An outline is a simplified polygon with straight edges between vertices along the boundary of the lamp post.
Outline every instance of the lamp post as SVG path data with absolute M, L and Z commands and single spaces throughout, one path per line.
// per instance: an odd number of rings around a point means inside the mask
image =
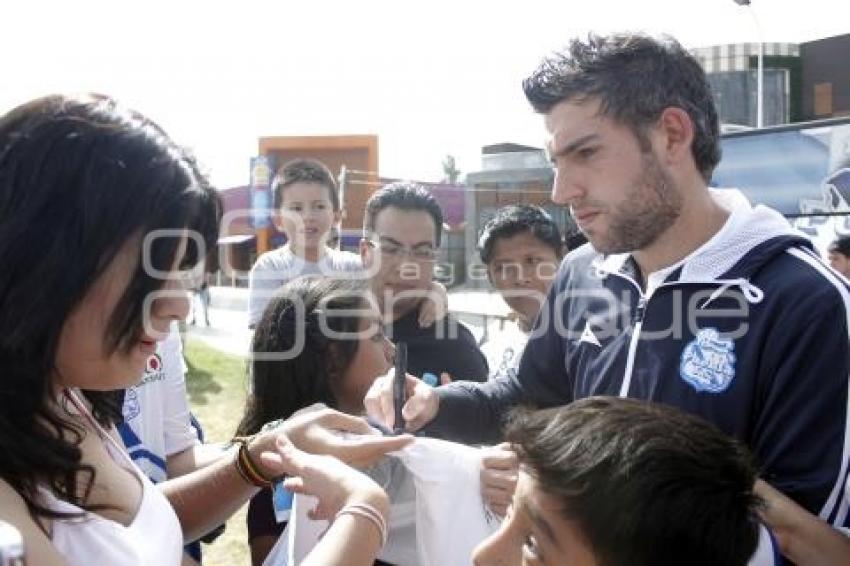
M 758 33 L 758 37 L 757 76 L 757 128 L 763 128 L 763 57 L 764 45 L 761 27 L 751 4 L 751 0 L 732 0 L 737 4 L 744 7 L 749 7 L 748 11 L 753 19 Z

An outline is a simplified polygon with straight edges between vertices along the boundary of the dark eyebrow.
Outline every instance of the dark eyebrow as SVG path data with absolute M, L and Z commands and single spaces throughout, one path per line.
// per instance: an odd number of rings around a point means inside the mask
M 543 534 L 555 547 L 560 548 L 558 542 L 550 525 L 545 520 L 535 506 L 526 498 L 524 498 L 523 507 L 531 520 Z
M 388 236 L 381 235 L 378 240 L 384 240 L 391 244 L 396 245 L 400 247 L 404 247 L 404 244 Z M 426 245 L 432 248 L 434 247 L 433 243 L 429 241 L 422 241 L 412 245 L 411 248 L 418 248 Z
M 388 243 L 402 247 L 404 245 L 400 242 L 388 236 L 380 235 L 379 240 L 388 242 Z
M 552 160 L 557 157 L 563 157 L 573 152 L 586 143 L 599 137 L 598 134 L 593 133 L 581 137 L 573 141 L 560 149 L 554 154 L 550 155 L 550 159 Z

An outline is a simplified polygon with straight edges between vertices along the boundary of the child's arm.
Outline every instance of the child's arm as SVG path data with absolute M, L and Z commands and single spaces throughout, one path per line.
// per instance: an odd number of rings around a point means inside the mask
M 306 566 L 355 565 L 371 565 L 385 541 L 389 511 L 389 500 L 386 494 L 372 479 L 332 457 L 309 454 L 299 450 L 289 443 L 282 443 L 275 454 L 269 453 L 263 456 L 265 463 L 274 462 L 275 466 L 289 475 L 284 484 L 291 491 L 313 495 L 318 499 L 318 505 L 310 512 L 311 518 L 329 520 L 332 524 L 302 563 Z

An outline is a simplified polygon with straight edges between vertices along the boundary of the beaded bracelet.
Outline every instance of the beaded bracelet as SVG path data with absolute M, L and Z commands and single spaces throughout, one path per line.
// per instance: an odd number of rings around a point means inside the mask
M 370 521 L 375 526 L 378 531 L 382 547 L 386 544 L 388 537 L 388 529 L 386 521 L 381 513 L 374 507 L 366 503 L 357 503 L 347 505 L 340 510 L 335 516 L 335 520 L 345 514 L 349 514 L 363 517 Z
M 262 488 L 270 488 L 273 484 L 276 478 L 270 478 L 263 474 L 260 468 L 251 457 L 248 448 L 248 444 L 254 437 L 234 437 L 231 443 L 236 443 L 240 445 L 237 455 L 234 462 L 236 468 L 241 477 L 247 482 L 255 486 Z

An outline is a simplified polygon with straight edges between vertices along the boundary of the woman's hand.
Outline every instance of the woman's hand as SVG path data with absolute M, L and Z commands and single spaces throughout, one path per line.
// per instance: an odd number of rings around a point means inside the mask
M 307 513 L 312 520 L 332 520 L 344 506 L 355 503 L 366 503 L 380 512 L 386 521 L 389 510 L 389 503 L 386 493 L 369 477 L 331 456 L 309 454 L 297 448 L 282 436 L 276 440 L 276 451 L 264 452 L 260 458 L 265 467 L 290 476 L 284 482 L 284 487 L 293 492 L 315 496 L 318 500 L 318 505 Z
M 371 465 L 386 454 L 401 449 L 412 441 L 413 437 L 409 435 L 385 436 L 378 434 L 363 418 L 350 415 L 317 404 L 300 411 L 271 429 L 262 431 L 255 438 L 249 447 L 252 457 L 257 461 L 262 453 L 277 451 L 276 440 L 282 436 L 303 452 L 331 455 L 353 466 L 364 467 Z M 267 474 L 270 478 L 280 474 Z

